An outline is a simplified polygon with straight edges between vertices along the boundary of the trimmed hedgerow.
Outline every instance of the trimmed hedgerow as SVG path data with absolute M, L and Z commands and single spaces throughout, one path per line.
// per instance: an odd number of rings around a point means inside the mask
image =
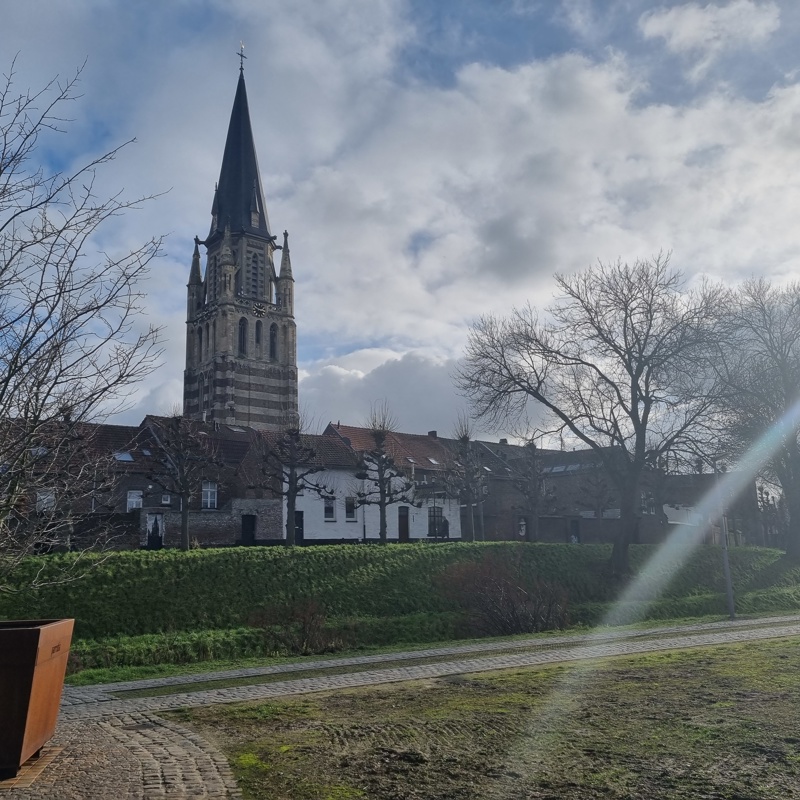
M 248 625 L 256 611 L 312 597 L 329 617 L 382 618 L 458 611 L 451 599 L 437 589 L 437 578 L 453 562 L 480 560 L 489 552 L 517 563 L 526 573 L 560 587 L 567 595 L 573 620 L 580 621 L 579 607 L 607 606 L 625 587 L 607 571 L 609 546 L 508 543 L 454 543 L 409 545 L 285 548 L 229 548 L 217 550 L 124 552 L 96 558 L 95 566 L 81 581 L 0 597 L 0 616 L 8 618 L 76 617 L 76 638 L 238 628 Z M 684 616 L 667 610 L 719 608 L 696 613 L 721 613 L 723 584 L 720 549 L 703 546 L 671 578 L 647 616 Z M 761 611 L 770 602 L 783 609 L 796 602 L 792 589 L 800 584 L 800 569 L 775 551 L 738 548 L 731 550 L 731 566 L 737 592 L 748 593 Z M 23 588 L 34 572 L 50 573 L 77 556 L 66 554 L 29 559 L 14 576 L 18 587 Z M 636 571 L 655 553 L 655 547 L 637 546 L 631 549 L 631 564 Z M 635 599 L 642 602 L 654 600 L 646 586 Z M 771 587 L 777 585 L 788 589 L 778 598 Z M 659 569 L 668 575 L 672 565 L 664 563 Z

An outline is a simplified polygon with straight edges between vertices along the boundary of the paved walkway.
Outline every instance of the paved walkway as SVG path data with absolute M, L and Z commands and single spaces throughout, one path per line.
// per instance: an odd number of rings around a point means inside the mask
M 27 786 L 22 771 L 15 787 L 0 781 L 0 800 L 151 800 L 155 798 L 206 798 L 216 800 L 241 798 L 225 757 L 210 743 L 180 725 L 162 719 L 157 714 L 162 710 L 251 700 L 336 689 L 603 657 L 800 635 L 800 615 L 628 631 L 473 644 L 389 654 L 301 662 L 293 664 L 82 687 L 65 687 L 58 729 L 49 747 L 55 756 Z M 249 678 L 270 675 L 270 683 L 180 693 L 156 697 L 124 699 L 124 691 L 165 686 L 184 686 L 216 679 Z M 336 669 L 351 666 L 361 671 L 292 679 L 292 672 Z M 404 661 L 430 659 L 430 663 L 402 665 Z M 286 675 L 286 679 L 273 679 L 277 675 Z

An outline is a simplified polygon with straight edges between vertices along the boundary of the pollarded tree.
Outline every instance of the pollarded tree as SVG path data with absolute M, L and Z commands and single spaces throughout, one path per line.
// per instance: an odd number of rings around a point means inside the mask
M 248 460 L 243 477 L 249 487 L 269 490 L 274 496 L 286 499 L 287 512 L 285 534 L 285 545 L 289 547 L 296 545 L 296 527 L 295 516 L 297 497 L 307 490 L 320 495 L 330 495 L 330 488 L 313 479 L 312 476 L 324 471 L 325 467 L 319 459 L 313 438 L 302 431 L 302 421 L 296 417 L 287 420 L 280 431 L 259 433 L 252 450 L 255 466 L 251 467 Z
M 725 294 L 725 308 L 719 354 L 714 363 L 723 384 L 721 400 L 726 433 L 725 443 L 732 456 L 740 456 L 755 445 L 764 462 L 765 477 L 780 484 L 788 514 L 787 555 L 800 558 L 800 399 L 800 283 L 778 288 L 763 279 L 746 281 L 741 287 Z
M 158 330 L 137 325 L 142 306 L 139 286 L 147 274 L 149 261 L 160 252 L 159 238 L 120 256 L 90 255 L 92 239 L 109 221 L 140 204 L 117 195 L 104 199 L 94 195 L 96 171 L 110 164 L 120 151 L 115 149 L 70 172 L 49 171 L 41 139 L 64 132 L 64 108 L 76 99 L 77 76 L 60 83 L 56 78 L 39 91 L 17 90 L 14 63 L 0 87 L 0 419 L 3 425 L 0 454 L 3 501 L 0 509 L 0 577 L 12 573 L 23 555 L 55 546 L 54 531 L 70 531 L 69 517 L 80 507 L 90 507 L 96 482 L 87 475 L 67 492 L 56 491 L 63 482 L 62 464 L 76 465 L 86 445 L 84 422 L 97 421 L 125 401 L 132 385 L 150 373 L 159 359 Z M 27 517 L 22 527 L 19 518 L 26 503 L 36 503 L 36 493 L 47 498 L 48 513 Z M 32 452 L 60 455 L 31 462 Z M 65 524 L 54 524 L 60 514 Z
M 355 476 L 361 483 L 354 491 L 357 506 L 376 505 L 379 510 L 379 536 L 381 544 L 387 543 L 387 507 L 399 503 L 415 504 L 414 485 L 397 465 L 388 447 L 388 438 L 396 427 L 396 422 L 387 405 L 383 403 L 372 407 L 366 426 L 372 439 L 372 446 L 360 454 L 360 463 Z
M 474 514 L 476 505 L 481 499 L 481 493 L 484 483 L 482 465 L 473 440 L 473 432 L 469 418 L 461 413 L 457 419 L 450 445 L 451 455 L 446 464 L 444 479 L 447 494 L 457 498 L 466 509 L 467 528 L 462 534 L 463 541 L 475 541 L 475 523 Z
M 686 292 L 681 275 L 669 267 L 668 258 L 660 255 L 651 260 L 595 266 L 575 275 L 556 275 L 561 297 L 547 309 L 548 318 L 542 322 L 530 306 L 513 311 L 509 318 L 483 317 L 472 327 L 465 356 L 457 377 L 460 388 L 471 401 L 474 415 L 502 427 L 524 418 L 530 402 L 540 405 L 554 424 L 553 431 L 572 437 L 576 443 L 593 449 L 619 494 L 621 527 L 613 548 L 612 565 L 617 573 L 628 573 L 628 545 L 637 540 L 642 478 L 647 468 L 654 468 L 663 454 L 704 436 L 716 396 L 716 380 L 709 378 L 708 363 L 718 305 L 716 294 L 706 287 Z

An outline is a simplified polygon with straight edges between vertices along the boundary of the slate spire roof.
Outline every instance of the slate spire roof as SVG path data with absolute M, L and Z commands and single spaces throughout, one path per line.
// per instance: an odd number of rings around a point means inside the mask
M 241 69 L 229 125 L 221 169 L 212 207 L 212 223 L 208 240 L 221 236 L 228 224 L 233 234 L 241 232 L 266 238 L 270 237 L 269 223 L 251 125 L 243 70 Z

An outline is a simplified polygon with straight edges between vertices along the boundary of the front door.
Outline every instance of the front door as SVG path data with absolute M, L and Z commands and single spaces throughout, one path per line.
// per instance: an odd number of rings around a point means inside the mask
M 409 527 L 409 506 L 398 506 L 398 537 L 400 542 L 410 542 Z
M 241 543 L 245 546 L 255 545 L 256 516 L 254 515 L 242 515 Z
M 295 543 L 301 546 L 304 542 L 304 523 L 303 516 L 304 512 L 301 510 L 295 510 Z

